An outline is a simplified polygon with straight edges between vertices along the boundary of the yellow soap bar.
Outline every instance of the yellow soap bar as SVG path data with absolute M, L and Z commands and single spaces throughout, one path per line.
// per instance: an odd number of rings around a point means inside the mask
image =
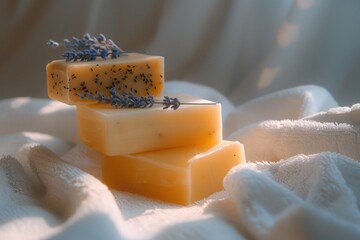
M 117 109 L 113 108 L 108 105 L 100 104 L 78 105 L 77 110 L 78 135 L 79 140 L 101 153 L 108 155 L 113 156 L 178 147 L 198 145 L 213 145 L 222 140 L 221 105 L 207 100 L 182 95 L 170 96 L 178 98 L 180 102 L 187 103 L 206 103 L 211 105 L 181 105 L 177 110 L 167 109 L 163 109 L 162 104 L 155 104 L 152 108 L 138 109 Z
M 119 93 L 132 91 L 139 96 L 147 96 L 149 95 L 158 96 L 162 94 L 164 87 L 164 58 L 160 56 L 153 56 L 136 53 L 127 53 L 127 55 L 121 56 L 115 59 L 100 59 L 93 61 L 75 61 L 55 60 L 48 64 L 46 68 L 47 72 L 47 82 L 48 96 L 53 99 L 72 105 L 81 103 L 95 101 L 87 99 L 81 99 L 78 94 L 82 95 L 89 93 L 96 95 L 99 93 L 109 97 L 109 89 L 114 86 Z
M 104 182 L 110 188 L 122 191 L 126 191 L 177 204 L 187 205 L 204 198 L 223 189 L 223 179 L 227 173 L 233 166 L 246 161 L 243 145 L 238 142 L 226 141 L 222 141 L 211 147 L 190 147 L 170 149 L 145 153 L 122 156 L 104 156 L 102 173 Z

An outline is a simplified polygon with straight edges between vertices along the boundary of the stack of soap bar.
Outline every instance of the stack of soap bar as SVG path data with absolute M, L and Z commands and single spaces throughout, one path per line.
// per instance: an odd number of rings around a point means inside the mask
M 139 96 L 148 96 L 146 95 L 158 96 L 162 94 L 164 87 L 164 58 L 160 56 L 152 56 L 136 53 L 127 53 L 127 55 L 114 59 L 90 61 L 75 61 L 55 60 L 47 65 L 47 82 L 48 96 L 53 99 L 72 105 L 91 101 L 79 98 L 78 94 L 82 95 L 89 92 L 96 96 L 99 92 L 108 97 L 110 87 L 115 87 L 119 93 L 132 91 Z
M 47 84 L 49 97 L 68 104 L 77 106 L 78 137 L 80 141 L 102 154 L 103 158 L 103 181 L 111 188 L 122 191 L 127 191 L 178 204 L 187 205 L 206 197 L 213 193 L 221 190 L 223 179 L 230 168 L 245 161 L 244 149 L 240 142 L 222 141 L 221 105 L 206 100 L 184 95 L 168 96 L 179 99 L 180 107 L 175 110 L 169 109 L 163 109 L 164 72 L 163 57 L 145 55 L 133 53 L 128 54 L 115 59 L 97 60 L 88 62 L 80 61 L 67 62 L 63 60 L 53 61 L 47 65 Z M 84 99 L 79 96 L 89 95 L 110 96 L 110 89 L 115 88 L 120 95 L 124 92 L 128 93 L 132 91 L 137 96 L 153 96 L 156 102 L 151 108 L 123 109 L 116 109 L 108 104 L 100 103 L 96 105 L 94 100 Z
M 78 134 L 80 140 L 99 152 L 108 155 L 113 156 L 172 148 L 178 147 L 199 145 L 210 146 L 219 142 L 222 138 L 221 105 L 205 100 L 188 96 L 173 96 L 178 98 L 181 102 L 192 103 L 211 103 L 211 105 L 182 105 L 176 110 L 168 109 L 164 110 L 162 105 L 155 105 L 151 108 L 139 109 L 114 109 L 107 105 L 95 104 L 77 106 Z
M 202 147 L 196 146 L 163 150 L 129 155 L 115 156 L 104 156 L 103 161 L 103 181 L 111 188 L 143 195 L 178 204 L 186 205 L 202 199 L 215 192 L 220 191 L 223 187 L 222 183 L 225 176 L 230 169 L 234 166 L 245 161 L 245 157 L 243 145 L 237 142 L 227 141 L 222 141 L 212 146 Z

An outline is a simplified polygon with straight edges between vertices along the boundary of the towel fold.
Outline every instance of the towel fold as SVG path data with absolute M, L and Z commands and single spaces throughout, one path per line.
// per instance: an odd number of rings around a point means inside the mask
M 299 154 L 310 154 L 322 152 L 337 152 L 346 155 L 355 159 L 360 159 L 360 127 L 344 123 L 339 124 L 330 122 L 321 123 L 308 120 L 283 120 L 279 121 L 269 120 L 261 123 L 243 128 L 238 130 L 229 136 L 228 139 L 233 140 L 237 140 L 243 143 L 246 147 L 247 157 L 248 161 L 278 161 Z
M 339 106 L 335 100 L 327 90 L 321 87 L 312 85 L 307 85 L 305 86 L 301 86 L 280 91 L 251 100 L 237 107 L 230 113 L 225 122 L 224 131 L 225 136 L 229 135 L 233 132 L 248 125 L 259 123 L 266 120 L 300 119 L 309 115 L 328 110 L 330 108 Z
M 251 163 L 233 168 L 224 181 L 225 188 L 235 202 L 241 221 L 251 232 L 254 239 L 360 239 L 360 230 L 358 226 L 360 222 L 360 214 L 358 204 L 360 193 L 360 163 L 337 153 L 325 153 L 325 152 L 306 156 L 301 154 L 275 163 L 267 163 L 263 162 Z
M 0 239 L 293 239 L 360 239 L 359 225 L 360 221 L 359 205 L 360 199 L 360 166 L 359 143 L 360 103 L 349 107 L 339 107 L 327 90 L 316 86 L 303 86 L 286 90 L 255 99 L 235 108 L 226 98 L 215 90 L 204 86 L 175 82 L 168 82 L 168 93 L 181 91 L 222 103 L 225 134 L 225 139 L 238 140 L 244 143 L 248 163 L 234 167 L 223 181 L 225 189 L 187 207 L 175 205 L 124 192 L 108 189 L 101 181 L 101 155 L 76 141 L 76 119 L 74 107 L 43 99 L 19 98 L 0 101 L 0 212 Z

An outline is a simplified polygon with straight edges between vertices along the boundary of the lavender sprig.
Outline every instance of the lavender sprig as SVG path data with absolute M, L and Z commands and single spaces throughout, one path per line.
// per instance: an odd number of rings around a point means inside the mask
M 163 106 L 163 109 L 166 109 L 170 107 L 171 108 L 175 110 L 179 108 L 180 107 L 180 103 L 178 99 L 176 98 L 171 98 L 167 96 L 164 96 L 164 98 L 162 102 Z
M 47 45 L 53 48 L 56 48 L 63 44 L 66 50 L 63 55 L 66 61 L 78 61 L 76 60 L 85 61 L 91 61 L 95 60 L 98 56 L 104 59 L 108 57 L 115 58 L 125 55 L 125 52 L 114 43 L 111 39 L 107 39 L 103 34 L 99 34 L 97 37 L 93 36 L 92 37 L 89 33 L 85 33 L 82 39 L 74 37 L 70 39 L 64 39 L 62 44 L 53 40 L 48 40 Z
M 83 99 L 87 98 L 93 100 L 97 100 L 98 103 L 108 103 L 116 108 L 149 108 L 153 106 L 154 102 L 154 100 L 152 96 L 144 97 L 139 97 L 135 95 L 133 91 L 130 91 L 130 93 L 123 92 L 121 96 L 118 92 L 117 92 L 115 87 L 110 88 L 110 96 L 106 96 L 99 93 L 95 96 L 92 93 L 88 92 L 83 95 L 77 94 Z
M 151 108 L 154 104 L 159 104 L 163 105 L 163 109 L 171 109 L 176 110 L 182 105 L 216 105 L 216 103 L 182 103 L 176 98 L 172 98 L 165 96 L 162 101 L 155 101 L 153 96 L 139 97 L 135 95 L 133 91 L 130 91 L 130 93 L 125 92 L 120 95 L 117 91 L 115 87 L 111 87 L 110 90 L 110 96 L 106 96 L 100 93 L 93 95 L 92 93 L 88 92 L 84 94 L 77 94 L 83 99 L 87 98 L 93 100 L 97 100 L 98 103 L 106 103 L 116 108 Z

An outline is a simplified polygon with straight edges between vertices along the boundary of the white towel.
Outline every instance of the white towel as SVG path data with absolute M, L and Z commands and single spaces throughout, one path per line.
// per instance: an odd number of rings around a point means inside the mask
M 229 115 L 226 122 L 226 127 L 231 129 L 235 125 L 243 125 L 232 132 L 226 137 L 231 140 L 237 140 L 245 144 L 246 148 L 248 161 L 278 161 L 299 154 L 310 154 L 322 152 L 335 152 L 343 154 L 360 161 L 360 105 L 356 104 L 350 108 L 348 107 L 335 107 L 324 112 L 324 106 L 336 105 L 336 103 L 327 92 L 329 103 L 323 98 L 317 98 L 316 94 L 309 95 L 309 91 L 314 86 L 306 86 L 288 90 L 297 96 L 302 94 L 312 99 L 312 104 L 302 104 L 296 103 L 293 110 L 289 105 L 289 101 L 284 101 L 280 104 L 284 91 L 272 94 L 263 98 L 264 105 L 271 103 L 278 102 L 276 109 L 281 112 L 280 115 L 290 114 L 294 113 L 302 119 L 294 120 L 264 120 L 263 112 L 259 109 L 259 105 L 262 105 L 262 101 L 250 102 L 241 106 Z M 258 115 L 262 121 L 253 123 L 247 122 L 247 119 Z M 274 116 L 272 110 L 268 119 L 275 119 L 279 116 Z M 292 96 L 286 95 L 284 100 L 288 100 Z M 244 117 L 247 124 L 242 123 L 241 118 Z M 314 109 L 320 112 L 314 114 Z M 323 105 L 324 99 L 327 104 Z M 310 116 L 303 113 L 313 114 Z M 304 101 L 308 103 L 304 96 Z M 283 110 L 288 113 L 282 113 Z M 316 102 L 320 99 L 320 103 Z M 291 108 L 292 113 L 289 113 Z
M 244 143 L 249 163 L 237 166 L 231 170 L 224 183 L 225 190 L 187 207 L 169 204 L 137 195 L 108 189 L 101 181 L 101 159 L 97 153 L 85 146 L 76 142 L 76 118 L 74 108 L 49 100 L 21 98 L 0 101 L 0 164 L 0 239 L 236 239 L 355 239 L 360 238 L 359 223 L 360 172 L 359 159 L 359 106 L 337 108 L 336 102 L 325 89 L 314 86 L 304 86 L 287 90 L 257 99 L 235 108 L 227 99 L 216 91 L 203 86 L 177 82 L 167 82 L 168 93 L 181 89 L 186 92 L 223 103 L 223 117 L 228 139 L 240 140 Z
M 327 110 L 330 108 L 338 106 L 336 102 L 327 90 L 317 86 L 307 85 L 280 91 L 254 99 L 246 103 L 239 106 L 229 114 L 226 120 L 224 128 L 225 136 L 230 134 L 239 129 L 252 124 L 257 124 L 263 121 L 268 120 L 299 119 L 318 112 Z
M 360 215 L 358 203 L 360 195 L 360 164 L 349 158 L 335 153 L 321 153 L 312 155 L 298 155 L 291 158 L 274 163 L 252 163 L 233 168 L 225 180 L 225 188 L 235 202 L 241 221 L 255 239 L 360 239 Z

